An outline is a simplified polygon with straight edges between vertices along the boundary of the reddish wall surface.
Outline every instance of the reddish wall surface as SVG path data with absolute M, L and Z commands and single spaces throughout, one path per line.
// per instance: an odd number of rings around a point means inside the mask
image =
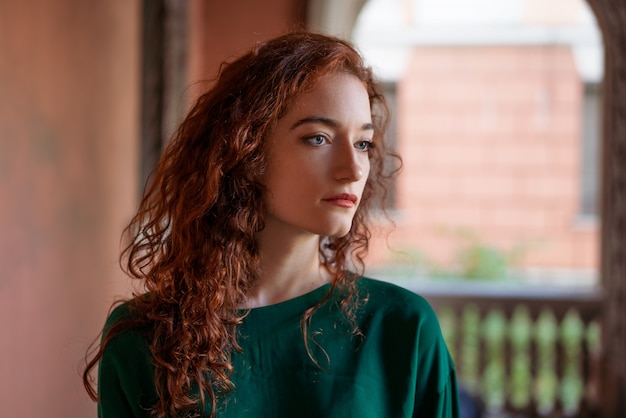
M 399 210 L 394 245 L 398 248 L 418 249 L 432 259 L 449 261 L 461 240 L 450 230 L 464 229 L 473 232 L 481 241 L 506 250 L 519 245 L 528 246 L 523 261 L 526 265 L 546 267 L 596 268 L 598 261 L 598 227 L 581 227 L 577 222 L 580 187 L 580 152 L 582 83 L 577 74 L 570 49 L 566 47 L 532 47 L 432 47 L 414 49 L 405 80 L 398 87 L 399 148 L 405 164 L 398 186 Z
M 210 81 L 214 79 L 221 63 L 235 58 L 244 53 L 257 41 L 268 39 L 298 27 L 302 28 L 306 11 L 306 0 L 283 0 L 263 1 L 251 0 L 216 2 L 209 2 L 202 0 L 191 0 L 190 7 L 190 55 L 189 78 L 193 83 L 200 81 Z M 207 86 L 201 84 L 193 89 L 201 89 Z
M 117 257 L 120 232 L 135 204 L 137 175 L 139 16 L 139 1 L 89 2 L 35 0 L 31 1 L 3 0 L 0 4 L 0 232 L 0 417 L 95 417 L 95 407 L 82 388 L 78 370 L 87 345 L 95 339 L 114 296 L 125 292 L 126 282 L 119 271 Z

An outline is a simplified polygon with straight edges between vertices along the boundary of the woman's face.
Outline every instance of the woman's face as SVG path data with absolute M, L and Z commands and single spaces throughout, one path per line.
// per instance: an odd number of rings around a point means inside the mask
M 346 73 L 334 73 L 322 77 L 315 87 L 298 97 L 291 108 L 278 122 L 268 137 L 268 165 L 263 180 L 268 192 L 267 197 L 268 216 L 266 220 L 266 229 L 277 228 L 282 231 L 289 231 L 337 237 L 344 236 L 349 232 L 354 214 L 360 202 L 370 168 L 368 151 L 373 137 L 373 128 L 368 95 L 365 86 L 358 78 Z

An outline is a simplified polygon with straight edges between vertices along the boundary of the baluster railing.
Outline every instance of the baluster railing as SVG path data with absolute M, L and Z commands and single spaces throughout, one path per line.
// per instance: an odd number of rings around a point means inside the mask
M 598 288 L 580 288 L 522 286 L 491 283 L 456 283 L 452 286 L 445 283 L 407 282 L 401 284 L 426 297 L 438 313 L 443 332 L 455 362 L 460 380 L 465 387 L 483 400 L 488 417 L 598 417 L 598 401 L 600 345 L 600 323 L 602 312 L 602 294 Z

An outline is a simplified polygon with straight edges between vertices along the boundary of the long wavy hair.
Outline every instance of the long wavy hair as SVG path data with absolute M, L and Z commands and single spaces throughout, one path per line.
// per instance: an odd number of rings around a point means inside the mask
M 235 331 L 246 315 L 240 308 L 244 305 L 247 293 L 258 277 L 259 253 L 254 235 L 265 227 L 265 189 L 261 180 L 266 164 L 266 137 L 297 97 L 329 73 L 346 72 L 360 79 L 367 89 L 375 128 L 374 147 L 370 152 L 371 168 L 360 205 L 347 235 L 339 238 L 322 237 L 319 251 L 321 263 L 333 276 L 330 292 L 342 290 L 341 308 L 348 326 L 357 333 L 354 310 L 358 300 L 355 281 L 362 269 L 370 237 L 366 219 L 376 197 L 384 201 L 384 181 L 393 173 L 382 170 L 387 153 L 382 138 L 388 119 L 388 108 L 378 85 L 357 51 L 347 42 L 336 38 L 304 32 L 294 32 L 256 45 L 251 51 L 229 64 L 223 64 L 215 84 L 198 99 L 166 148 L 147 186 L 138 210 L 125 231 L 127 246 L 121 256 L 122 267 L 132 277 L 142 281 L 144 292 L 128 301 L 131 316 L 116 323 L 105 332 L 98 347 L 92 351 L 83 375 L 84 384 L 92 399 L 98 400 L 91 374 L 113 337 L 130 328 L 149 327 L 151 340 L 150 350 L 154 358 L 157 401 L 151 412 L 158 417 L 175 416 L 199 409 L 209 397 L 213 417 L 219 396 L 231 390 L 232 352 L 240 350 Z M 304 314 L 301 321 L 305 343 L 307 339 L 306 325 L 323 300 Z

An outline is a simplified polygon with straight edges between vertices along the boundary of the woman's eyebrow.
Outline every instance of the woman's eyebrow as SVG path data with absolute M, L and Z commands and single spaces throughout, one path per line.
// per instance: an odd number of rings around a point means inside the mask
M 335 128 L 341 125 L 336 119 L 334 119 L 321 116 L 310 116 L 297 121 L 291 126 L 291 130 L 295 129 L 300 126 L 304 124 L 313 123 L 317 123 L 325 125 L 331 127 Z M 362 125 L 361 129 L 365 131 L 366 130 L 374 130 L 374 125 L 371 123 L 366 123 Z

